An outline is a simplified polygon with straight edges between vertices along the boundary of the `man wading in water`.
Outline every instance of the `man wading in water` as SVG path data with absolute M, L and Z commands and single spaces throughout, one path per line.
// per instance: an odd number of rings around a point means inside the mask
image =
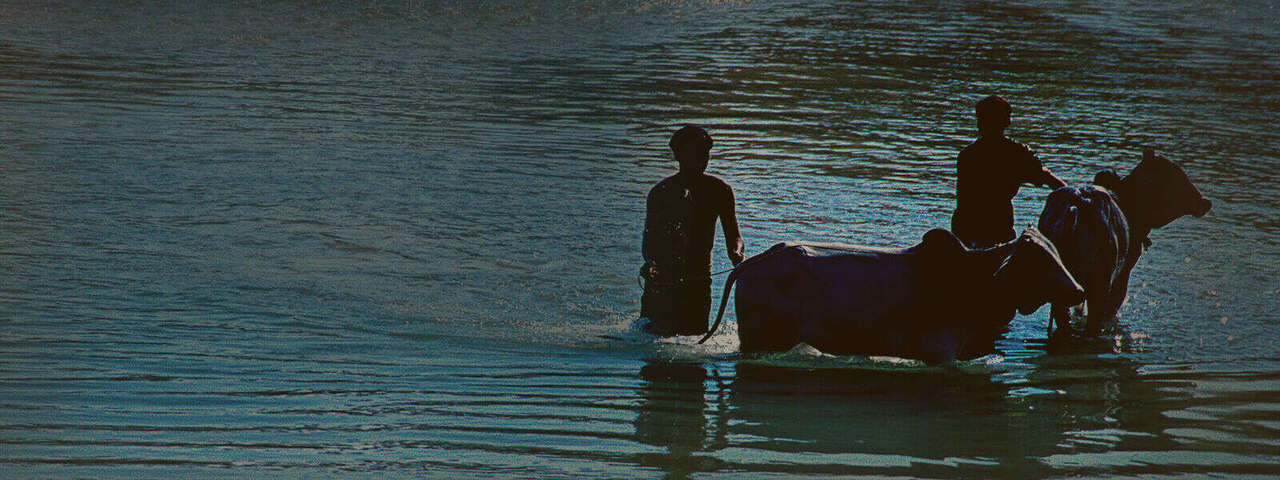
M 641 315 L 650 319 L 644 331 L 660 335 L 698 335 L 706 332 L 710 303 L 711 271 L 716 219 L 720 218 L 730 261 L 736 266 L 744 259 L 744 244 L 739 232 L 732 189 L 723 180 L 703 173 L 708 163 L 712 140 L 703 128 L 686 125 L 674 134 L 669 144 L 679 165 L 678 173 L 659 182 L 648 194 L 646 220 L 642 243 L 642 255 L 645 262 L 641 269 L 641 276 L 646 280 L 642 298 Z
M 1047 186 L 1054 190 L 1066 184 L 1045 168 L 1031 150 L 1005 136 L 1004 131 L 1010 125 L 1011 105 L 1002 98 L 994 95 L 977 102 L 976 113 L 980 138 L 961 151 L 957 163 L 957 205 L 952 218 L 952 232 L 969 247 L 985 248 L 1014 239 L 1012 199 L 1023 183 Z

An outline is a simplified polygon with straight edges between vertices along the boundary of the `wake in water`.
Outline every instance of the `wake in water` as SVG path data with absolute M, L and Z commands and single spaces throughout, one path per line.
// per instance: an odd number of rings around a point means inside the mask
M 699 344 L 702 335 L 662 337 L 645 332 L 645 327 L 649 322 L 649 318 L 641 317 L 631 321 L 624 332 L 614 335 L 602 335 L 603 338 L 635 345 L 653 345 L 662 356 L 685 360 L 697 361 L 730 357 L 737 358 L 740 362 L 754 365 L 806 369 L 921 370 L 943 368 L 967 370 L 975 368 L 981 369 L 1003 363 L 1004 357 L 996 353 L 970 360 L 952 362 L 940 367 L 930 367 L 921 360 L 887 356 L 835 355 L 823 352 L 803 342 L 784 352 L 744 355 L 740 353 L 736 322 L 725 322 L 706 342 Z
M 705 343 L 698 344 L 703 335 L 680 335 L 664 337 L 645 332 L 646 326 L 650 323 L 650 319 L 646 317 L 640 317 L 633 320 L 626 326 L 625 330 L 615 335 L 601 335 L 602 338 L 640 345 L 654 345 L 668 353 L 677 353 L 682 357 L 687 356 L 691 359 L 736 354 L 739 348 L 736 323 L 729 323 L 725 325 Z

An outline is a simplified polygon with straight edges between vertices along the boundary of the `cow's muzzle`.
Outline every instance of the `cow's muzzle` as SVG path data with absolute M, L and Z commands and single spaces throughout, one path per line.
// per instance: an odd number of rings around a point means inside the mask
M 1193 212 L 1195 217 L 1202 217 L 1207 214 L 1210 210 L 1212 206 L 1212 202 L 1205 198 L 1199 199 Z

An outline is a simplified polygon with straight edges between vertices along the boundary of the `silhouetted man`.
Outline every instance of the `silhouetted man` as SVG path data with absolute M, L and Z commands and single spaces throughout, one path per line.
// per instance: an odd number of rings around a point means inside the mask
M 661 335 L 696 335 L 706 332 L 710 301 L 711 271 L 716 219 L 721 222 L 730 261 L 736 266 L 744 259 L 744 244 L 739 233 L 732 190 L 723 180 L 703 173 L 708 163 L 712 140 L 703 128 L 686 125 L 674 134 L 669 144 L 679 165 L 678 173 L 659 182 L 648 194 L 645 228 L 642 244 L 642 255 L 645 261 L 640 274 L 646 279 L 640 315 L 650 319 L 644 330 Z
M 952 218 L 952 231 L 969 247 L 988 247 L 1014 239 L 1012 198 L 1016 195 L 1021 184 L 1028 183 L 1058 189 L 1066 184 L 1045 168 L 1031 150 L 1005 136 L 1004 132 L 1010 123 L 1011 107 L 1002 97 L 992 95 L 977 102 L 976 109 L 979 138 L 960 152 L 957 163 L 957 205 Z

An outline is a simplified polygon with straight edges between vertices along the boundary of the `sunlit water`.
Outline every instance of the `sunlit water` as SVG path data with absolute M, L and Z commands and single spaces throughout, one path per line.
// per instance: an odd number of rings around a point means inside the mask
M 838 474 L 920 477 L 1267 476 L 1280 474 L 1280 133 L 1275 124 L 1280 107 L 1280 12 L 1275 2 L 1086 2 L 918 4 L 914 2 L 419 2 L 318 2 L 6 3 L 0 6 L 0 477 L 794 478 Z M 634 333 L 643 195 L 674 169 L 664 144 L 680 123 L 703 123 L 716 139 L 710 171 L 733 185 L 749 254 L 788 238 L 904 247 L 950 219 L 955 153 L 973 139 L 972 103 L 994 91 L 1016 106 L 1011 136 L 1032 146 L 1059 177 L 1080 184 L 1104 167 L 1127 171 L 1147 144 L 1180 161 L 1215 206 L 1209 217 L 1181 219 L 1158 232 L 1135 273 L 1120 334 L 1063 345 L 1045 343 L 1046 311 L 1015 319 L 995 356 L 933 369 L 906 362 L 824 356 L 804 350 L 756 359 L 737 356 L 733 319 L 706 347 Z M 1018 223 L 1032 224 L 1046 192 L 1029 186 L 1015 199 Z M 716 270 L 728 267 L 719 242 Z

